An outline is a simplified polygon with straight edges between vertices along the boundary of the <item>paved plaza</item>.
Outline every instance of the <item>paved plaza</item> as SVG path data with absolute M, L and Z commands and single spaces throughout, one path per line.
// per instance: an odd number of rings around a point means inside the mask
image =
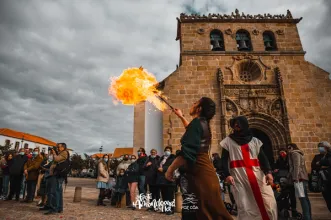
M 105 200 L 107 205 L 106 207 L 102 207 L 96 206 L 96 202 L 98 194 L 98 190 L 95 187 L 95 179 L 70 178 L 68 185 L 64 194 L 64 212 L 60 214 L 48 216 L 43 215 L 43 212 L 38 211 L 38 208 L 35 203 L 28 204 L 11 201 L 10 202 L 0 201 L 0 219 L 11 220 L 17 219 L 32 220 L 45 220 L 43 219 L 51 220 L 55 219 L 72 220 L 80 219 L 84 220 L 101 219 L 134 220 L 143 219 L 150 220 L 154 219 L 171 220 L 180 219 L 181 215 L 178 213 L 172 216 L 168 216 L 160 213 L 148 212 L 144 209 L 134 211 L 124 208 L 118 209 L 110 206 L 109 200 Z M 310 198 L 312 203 L 314 220 L 324 220 L 331 219 L 331 215 L 327 210 L 325 203 L 320 194 L 310 194 Z M 82 201 L 79 203 L 73 203 L 73 201 L 75 186 L 82 186 Z

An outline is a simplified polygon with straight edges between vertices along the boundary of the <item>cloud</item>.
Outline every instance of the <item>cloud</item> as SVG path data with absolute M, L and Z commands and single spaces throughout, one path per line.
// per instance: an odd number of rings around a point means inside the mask
M 65 142 L 77 152 L 97 152 L 101 144 L 106 152 L 112 152 L 116 146 L 132 146 L 133 130 L 133 110 L 131 106 L 114 105 L 108 94 L 109 77 L 119 75 L 125 68 L 142 65 L 155 75 L 160 81 L 174 70 L 179 60 L 179 45 L 175 40 L 177 23 L 176 19 L 181 12 L 204 13 L 231 13 L 236 8 L 249 14 L 264 13 L 278 14 L 286 13 L 286 9 L 290 9 L 295 17 L 305 17 L 298 26 L 304 48 L 307 52 L 306 59 L 331 72 L 331 65 L 329 61 L 331 44 L 329 40 L 330 32 L 328 26 L 330 19 L 328 15 L 331 9 L 329 1 L 225 1 L 207 0 L 191 1 L 184 0 L 176 1 L 133 0 L 111 1 L 107 0 L 93 1 L 84 0 L 60 1 L 16 1 L 6 0 L 0 2 L 0 116 L 0 126 L 15 129 L 48 138 L 56 142 Z

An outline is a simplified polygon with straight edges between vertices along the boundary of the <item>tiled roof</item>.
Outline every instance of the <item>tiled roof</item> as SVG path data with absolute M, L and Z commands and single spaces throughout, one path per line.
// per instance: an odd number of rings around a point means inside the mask
M 133 155 L 133 148 L 117 148 L 114 150 L 113 157 L 115 158 L 119 157 L 125 154 Z
M 47 139 L 37 136 L 26 133 L 21 132 L 13 130 L 6 128 L 0 128 L 0 135 L 11 137 L 15 138 L 20 139 L 24 138 L 24 140 L 29 141 L 36 143 L 52 146 L 56 146 L 56 143 Z
M 111 153 L 97 153 L 90 156 L 93 158 L 101 158 L 106 154 L 110 157 L 112 157 L 113 154 Z

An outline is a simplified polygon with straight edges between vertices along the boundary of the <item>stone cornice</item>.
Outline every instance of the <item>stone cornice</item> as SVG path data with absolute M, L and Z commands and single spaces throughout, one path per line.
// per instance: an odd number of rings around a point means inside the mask
M 181 53 L 181 57 L 183 55 L 193 55 L 204 56 L 202 55 L 211 56 L 220 56 L 239 55 L 248 55 L 267 56 L 271 56 L 269 55 L 276 56 L 301 56 L 305 55 L 306 51 L 252 51 L 248 52 L 236 51 L 199 51 L 193 50 L 191 51 L 184 51 Z
M 240 14 L 238 9 L 237 9 L 230 15 L 222 14 L 218 14 L 198 15 L 199 14 L 186 15 L 185 13 L 181 13 L 179 18 L 177 18 L 178 21 L 182 23 L 204 22 L 208 22 L 208 23 L 212 22 L 219 23 L 229 22 L 234 23 L 232 22 L 247 23 L 295 23 L 295 24 L 299 23 L 302 19 L 302 17 L 300 18 L 294 18 L 289 10 L 287 10 L 287 14 L 286 15 L 282 14 L 278 15 L 264 14 L 253 15 L 247 14 L 246 16 L 242 11 L 242 14 Z

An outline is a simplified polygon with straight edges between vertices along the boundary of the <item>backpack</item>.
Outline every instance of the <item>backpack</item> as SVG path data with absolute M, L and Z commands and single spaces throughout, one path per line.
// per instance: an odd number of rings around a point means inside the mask
M 55 168 L 55 170 L 57 174 L 57 176 L 65 178 L 67 178 L 67 176 L 69 173 L 71 169 L 71 164 L 69 152 L 67 150 L 68 156 L 66 160 L 62 162 L 57 164 Z

